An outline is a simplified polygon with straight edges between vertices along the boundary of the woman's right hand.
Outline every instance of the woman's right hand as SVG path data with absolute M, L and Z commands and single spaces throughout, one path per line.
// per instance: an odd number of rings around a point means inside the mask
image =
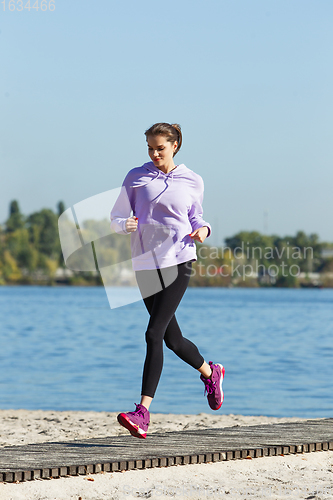
M 138 224 L 138 218 L 134 216 L 132 216 L 126 220 L 125 227 L 127 232 L 132 232 L 136 231 Z

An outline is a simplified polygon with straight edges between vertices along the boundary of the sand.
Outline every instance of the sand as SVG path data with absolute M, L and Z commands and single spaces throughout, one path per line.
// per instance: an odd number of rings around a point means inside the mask
M 222 498 L 231 499 L 306 499 L 324 500 L 333 498 L 333 451 L 323 451 L 303 454 L 259 458 L 195 465 L 188 465 L 110 473 L 101 473 L 92 475 L 45 480 L 37 480 L 14 484 L 10 483 L 0 483 L 0 500 L 99 500 L 147 498 L 184 499 Z M 12 410 L 0 410 L 0 453 L 2 446 L 25 444 L 61 440 L 70 440 L 128 434 L 116 421 L 116 413 L 104 412 L 72 412 Z M 174 431 L 209 428 L 263 424 L 303 420 L 296 418 L 275 418 L 262 416 L 218 415 L 204 414 L 192 415 L 152 414 L 149 432 Z

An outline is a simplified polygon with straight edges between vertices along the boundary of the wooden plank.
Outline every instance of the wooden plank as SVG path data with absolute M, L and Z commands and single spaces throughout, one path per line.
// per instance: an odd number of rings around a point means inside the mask
M 14 473 L 12 472 L 6 472 L 4 475 L 4 481 L 9 482 L 13 482 L 14 480 Z
M 68 475 L 68 467 L 60 467 L 60 471 L 59 473 L 61 477 L 64 477 Z
M 13 481 L 15 482 L 19 481 L 19 482 L 23 481 L 23 471 L 17 471 L 19 472 L 15 472 L 14 475 Z
M 46 479 L 50 477 L 51 473 L 50 475 L 50 469 L 48 468 L 43 468 L 42 471 L 41 477 L 42 479 Z
M 32 480 L 32 471 L 23 471 L 23 481 L 28 481 Z
M 75 465 L 70 465 L 69 467 L 68 474 L 73 476 L 78 475 L 78 467 Z
M 127 462 L 124 460 L 120 462 L 119 465 L 119 469 L 120 471 L 127 470 Z
M 60 474 L 59 468 L 52 468 L 51 471 L 51 477 L 53 478 L 57 478 L 61 475 Z

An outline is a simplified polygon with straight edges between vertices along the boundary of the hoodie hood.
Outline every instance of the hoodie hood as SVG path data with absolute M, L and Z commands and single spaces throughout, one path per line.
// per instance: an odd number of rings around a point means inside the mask
M 165 173 L 157 167 L 155 166 L 153 162 L 148 162 L 140 167 L 141 173 L 140 177 L 134 178 L 130 185 L 131 188 L 142 187 L 159 178 L 173 182 L 174 178 L 183 177 L 185 172 L 188 172 L 189 170 L 184 164 L 180 164 L 168 173 Z
M 191 171 L 183 164 L 178 165 L 172 170 L 168 173 L 165 173 L 157 167 L 155 166 L 153 162 L 149 162 L 139 167 L 141 175 L 133 180 L 130 185 L 131 188 L 137 188 L 146 186 L 154 181 L 159 180 L 158 186 L 160 184 L 161 191 L 157 190 L 156 197 L 152 201 L 154 204 L 158 203 L 163 193 L 165 193 L 169 186 L 173 184 L 174 180 L 181 177 L 186 177 L 186 174 Z
M 142 167 L 143 167 L 149 171 L 164 175 L 164 176 L 168 176 L 172 174 L 172 176 L 178 176 L 189 170 L 184 164 L 180 164 L 178 165 L 172 170 L 168 173 L 165 173 L 157 167 L 155 166 L 153 162 L 147 162 L 149 163 L 145 163 Z

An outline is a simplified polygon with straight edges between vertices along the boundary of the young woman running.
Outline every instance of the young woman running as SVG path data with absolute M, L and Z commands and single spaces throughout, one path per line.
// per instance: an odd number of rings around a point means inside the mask
M 222 382 L 225 370 L 221 364 L 206 363 L 196 346 L 189 340 L 183 337 L 175 316 L 176 310 L 188 286 L 192 264 L 197 258 L 194 240 L 202 243 L 211 232 L 211 225 L 203 220 L 202 204 L 204 187 L 202 178 L 183 164 L 175 165 L 173 159 L 182 145 L 182 134 L 179 124 L 158 123 L 147 129 L 145 133 L 150 161 L 129 171 L 123 183 L 121 192 L 111 212 L 111 228 L 116 232 L 122 234 L 131 234 L 132 265 L 143 300 L 150 316 L 145 336 L 147 348 L 142 381 L 141 399 L 134 412 L 120 413 L 117 418 L 120 424 L 129 430 L 132 435 L 139 438 L 146 438 L 146 433 L 150 422 L 149 409 L 161 375 L 163 363 L 163 342 L 183 360 L 201 373 L 200 378 L 204 383 L 210 409 L 217 410 L 221 407 L 223 400 Z

